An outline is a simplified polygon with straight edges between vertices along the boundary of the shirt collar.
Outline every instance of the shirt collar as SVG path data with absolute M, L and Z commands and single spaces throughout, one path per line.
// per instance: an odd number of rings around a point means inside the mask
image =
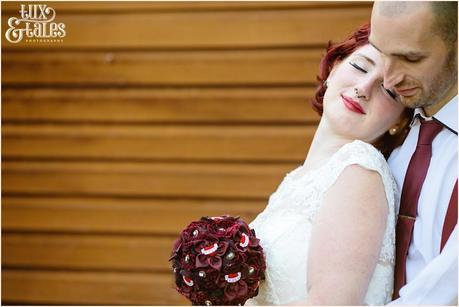
M 427 117 L 424 113 L 423 108 L 415 108 L 414 113 L 413 119 L 409 125 L 412 127 L 418 122 L 420 118 L 423 118 L 429 120 L 433 119 L 438 121 L 448 129 L 457 135 L 458 131 L 458 96 L 455 96 L 445 105 L 432 117 Z

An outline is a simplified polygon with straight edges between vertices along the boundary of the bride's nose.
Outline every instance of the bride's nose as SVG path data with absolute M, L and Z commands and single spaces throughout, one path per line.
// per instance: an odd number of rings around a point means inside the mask
M 365 93 L 361 90 L 360 91 L 358 87 L 354 88 L 354 93 L 356 98 L 361 99 L 367 99 L 367 97 Z
M 368 100 L 371 98 L 371 94 L 377 82 L 376 78 L 368 78 L 362 81 L 355 85 L 354 92 L 356 98 L 361 99 Z

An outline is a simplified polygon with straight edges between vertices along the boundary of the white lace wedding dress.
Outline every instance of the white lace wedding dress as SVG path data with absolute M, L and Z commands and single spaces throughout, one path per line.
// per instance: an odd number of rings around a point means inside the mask
M 270 196 L 268 205 L 265 209 L 250 225 L 256 232 L 265 253 L 267 265 L 266 274 L 266 279 L 260 286 L 259 293 L 257 297 L 247 301 L 246 305 L 278 305 L 306 299 L 307 279 L 307 261 L 311 230 L 316 214 L 319 209 L 326 191 L 336 180 L 345 167 L 354 164 L 360 165 L 368 169 L 376 171 L 381 175 L 384 185 L 389 207 L 385 232 L 377 264 L 364 300 L 364 305 L 383 305 L 390 301 L 393 288 L 393 277 L 395 242 L 395 223 L 396 219 L 394 206 L 397 188 L 385 159 L 379 151 L 369 144 L 357 140 L 340 148 L 327 163 L 315 170 L 305 172 L 302 165 L 286 175 L 276 191 Z M 331 296 L 334 290 L 330 289 Z M 363 244 L 366 238 L 362 238 Z

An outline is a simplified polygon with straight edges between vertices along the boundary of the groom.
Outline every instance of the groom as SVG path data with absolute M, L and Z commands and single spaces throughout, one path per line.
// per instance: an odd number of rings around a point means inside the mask
M 372 10 L 370 43 L 382 53 L 384 62 L 384 87 L 394 90 L 400 97 L 401 104 L 415 109 L 410 131 L 403 145 L 394 151 L 388 161 L 400 189 L 400 209 L 397 221 L 396 236 L 396 259 L 393 304 L 431 304 L 456 305 L 458 293 L 457 212 L 457 148 L 458 144 L 457 73 L 457 2 L 376 2 Z

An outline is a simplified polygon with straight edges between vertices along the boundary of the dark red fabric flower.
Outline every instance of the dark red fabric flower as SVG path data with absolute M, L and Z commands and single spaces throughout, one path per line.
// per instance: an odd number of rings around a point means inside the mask
M 225 216 L 205 217 L 188 225 L 181 233 L 179 238 L 175 241 L 171 256 L 177 291 L 189 299 L 193 305 L 243 305 L 248 299 L 257 295 L 260 281 L 264 280 L 264 272 L 266 268 L 263 250 L 253 230 L 242 220 L 238 217 Z

